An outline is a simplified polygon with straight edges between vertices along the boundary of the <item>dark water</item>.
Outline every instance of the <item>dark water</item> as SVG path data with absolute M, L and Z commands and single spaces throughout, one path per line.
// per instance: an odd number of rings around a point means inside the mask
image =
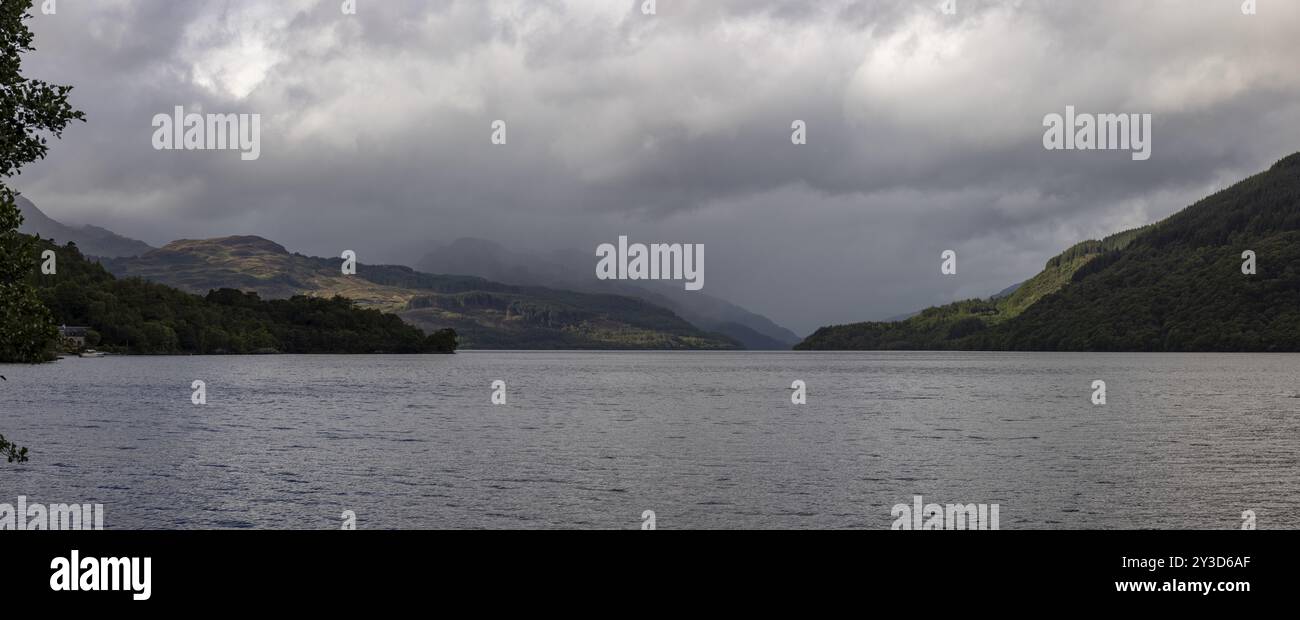
M 39 367 L 0 366 L 0 432 L 32 448 L 30 464 L 0 466 L 0 502 L 103 503 L 106 528 L 338 528 L 343 510 L 354 510 L 359 528 L 639 528 L 643 510 L 655 510 L 658 528 L 889 528 L 891 507 L 918 494 L 935 503 L 998 503 L 1001 528 L 1237 528 L 1244 510 L 1256 511 L 1258 528 L 1300 527 L 1300 356 L 1095 354 L 466 352 L 455 356 L 306 356 L 71 359 Z M 791 405 L 789 385 L 798 378 L 808 383 L 808 405 Z M 190 385 L 196 378 L 207 382 L 207 406 L 192 406 Z M 1108 403 L 1094 407 L 1090 399 L 1095 378 L 1107 382 Z M 491 382 L 507 382 L 508 405 L 490 404 Z

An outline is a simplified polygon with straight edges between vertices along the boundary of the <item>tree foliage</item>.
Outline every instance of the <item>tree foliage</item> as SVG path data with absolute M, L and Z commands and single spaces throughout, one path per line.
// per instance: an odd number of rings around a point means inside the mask
M 46 156 L 48 135 L 60 137 L 65 127 L 74 120 L 85 120 L 82 113 L 72 109 L 67 100 L 71 87 L 54 85 L 24 77 L 21 72 L 22 54 L 33 50 L 31 33 L 23 22 L 30 17 L 31 0 L 4 0 L 0 5 L 0 362 L 34 363 L 50 359 L 57 340 L 57 333 L 48 311 L 41 305 L 28 281 L 36 260 L 30 238 L 16 231 L 23 221 L 15 202 L 15 194 L 6 182 L 25 165 Z M 10 462 L 27 460 L 27 449 L 18 447 L 0 436 L 0 455 Z
M 0 458 L 4 458 L 8 463 L 22 463 L 28 461 L 28 449 L 25 447 L 20 447 L 5 439 L 4 435 L 0 435 Z
M 26 164 L 44 158 L 48 150 L 47 136 L 60 137 L 66 126 L 74 120 L 84 120 L 83 114 L 73 109 L 66 99 L 72 87 L 54 85 L 24 77 L 21 72 L 22 54 L 33 50 L 31 33 L 24 22 L 30 15 L 31 1 L 6 1 L 0 4 L 0 362 L 32 363 L 50 360 L 58 335 L 49 314 L 40 304 L 28 282 L 28 276 L 36 267 L 36 256 L 31 238 L 16 231 L 23 221 L 15 203 L 15 194 L 6 182 Z

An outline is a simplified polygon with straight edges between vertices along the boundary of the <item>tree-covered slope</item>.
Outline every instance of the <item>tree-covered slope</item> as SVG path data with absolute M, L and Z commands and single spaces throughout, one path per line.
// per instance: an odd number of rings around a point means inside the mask
M 1007 298 L 990 301 L 973 300 L 927 310 L 917 317 L 897 323 L 865 323 L 821 328 L 796 348 L 807 350 L 946 349 L 1197 351 L 1300 351 L 1300 205 L 1300 153 L 1281 160 L 1268 170 L 1204 199 L 1157 224 L 1077 245 L 1049 262 L 1046 269 Z M 1248 249 L 1257 253 L 1257 274 L 1242 274 L 1242 253 Z
M 1043 270 L 1032 278 L 1018 285 L 1008 294 L 999 294 L 987 299 L 971 299 L 926 309 L 915 315 L 899 321 L 870 322 L 821 328 L 798 346 L 796 350 L 836 349 L 849 350 L 939 350 L 951 348 L 966 337 L 1015 318 L 1044 297 L 1065 287 L 1080 269 L 1105 253 L 1122 249 L 1146 228 L 1139 228 L 1111 235 L 1100 241 L 1090 240 L 1079 243 L 1049 260 Z
M 301 297 L 263 301 L 256 294 L 221 288 L 200 296 L 137 278 L 117 279 L 98 264 L 84 258 L 74 244 L 62 247 L 42 240 L 38 249 L 56 251 L 56 273 L 31 275 L 39 296 L 58 324 L 91 328 L 87 345 L 110 352 L 145 354 L 192 354 L 277 352 L 288 353 L 452 353 L 456 347 L 456 335 L 451 330 L 427 335 L 393 315 L 358 307 L 349 299 Z

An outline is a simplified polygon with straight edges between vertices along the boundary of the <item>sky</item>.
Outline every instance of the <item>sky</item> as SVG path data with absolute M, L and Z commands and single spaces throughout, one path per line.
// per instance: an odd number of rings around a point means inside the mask
M 414 262 L 424 247 L 462 237 L 486 238 L 526 252 L 571 248 L 591 253 L 594 279 L 597 246 L 626 235 L 635 243 L 704 243 L 707 293 L 730 300 L 805 335 L 822 325 L 880 319 L 959 299 L 986 296 L 1034 275 L 1050 257 L 1079 241 L 1156 221 L 1300 149 L 1300 1 L 1256 0 L 1254 14 L 1243 14 L 1243 0 L 956 1 L 953 15 L 937 0 L 658 0 L 648 15 L 641 0 L 356 0 L 356 14 L 344 14 L 341 0 L 57 0 L 52 16 L 34 8 L 35 47 L 23 62 L 26 76 L 74 86 L 70 101 L 88 115 L 12 184 L 51 216 L 67 223 L 95 224 L 158 246 L 174 239 L 258 234 L 304 254 L 332 256 L 354 249 L 361 263 Z M 1081 112 L 1151 114 L 1152 157 L 1135 162 L 1126 151 L 1045 150 L 1043 118 L 1070 106 Z M 155 150 L 153 118 L 178 106 L 189 112 L 260 114 L 261 156 L 248 162 L 232 151 Z M 957 252 L 957 275 L 940 274 L 941 253 Z M 505 120 L 507 144 L 491 144 L 494 120 Z M 806 123 L 807 144 L 792 144 L 792 122 Z

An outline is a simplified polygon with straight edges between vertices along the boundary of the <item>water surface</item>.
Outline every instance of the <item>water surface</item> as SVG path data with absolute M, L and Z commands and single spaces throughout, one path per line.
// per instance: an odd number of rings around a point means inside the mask
M 643 510 L 655 510 L 658 528 L 889 528 L 891 507 L 919 494 L 936 503 L 999 503 L 1001 528 L 1239 528 L 1242 510 L 1255 510 L 1260 528 L 1300 527 L 1300 356 L 1253 354 L 463 352 L 452 356 L 121 357 L 67 360 L 37 367 L 0 366 L 0 432 L 32 449 L 30 464 L 0 466 L 0 502 L 103 503 L 107 528 L 338 528 L 342 511 L 354 510 L 359 528 L 638 528 Z M 796 378 L 808 384 L 808 405 L 791 405 L 789 387 Z M 1094 379 L 1107 381 L 1108 403 L 1097 407 L 1089 401 Z M 191 381 L 206 381 L 208 405 L 191 405 Z M 506 381 L 508 405 L 491 405 L 491 383 Z

